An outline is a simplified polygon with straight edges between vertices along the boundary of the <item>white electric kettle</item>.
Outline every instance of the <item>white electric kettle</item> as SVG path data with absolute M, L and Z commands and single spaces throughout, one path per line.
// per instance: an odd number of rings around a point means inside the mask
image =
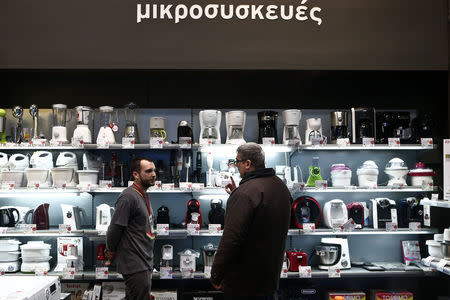
M 97 205 L 96 222 L 96 230 L 101 231 L 106 231 L 111 222 L 114 211 L 114 208 L 106 204 L 102 204 L 98 206 Z

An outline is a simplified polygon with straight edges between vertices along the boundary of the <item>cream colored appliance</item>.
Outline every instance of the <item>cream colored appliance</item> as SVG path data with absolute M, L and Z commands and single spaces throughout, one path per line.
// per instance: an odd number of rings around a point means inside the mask
M 221 122 L 222 115 L 221 111 L 215 110 L 204 110 L 199 112 L 200 131 L 199 144 L 203 145 L 211 143 L 214 144 L 221 144 L 220 126 Z
M 227 135 L 226 144 L 230 144 L 237 145 L 245 144 L 246 142 L 244 138 L 244 131 L 246 120 L 246 112 L 242 111 L 230 111 L 225 113 Z

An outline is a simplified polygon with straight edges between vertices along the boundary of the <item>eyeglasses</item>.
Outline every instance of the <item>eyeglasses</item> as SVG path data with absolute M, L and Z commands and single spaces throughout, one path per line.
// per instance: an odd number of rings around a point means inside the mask
M 244 160 L 240 160 L 236 158 L 235 161 L 236 164 L 241 163 L 247 161 L 243 159 Z

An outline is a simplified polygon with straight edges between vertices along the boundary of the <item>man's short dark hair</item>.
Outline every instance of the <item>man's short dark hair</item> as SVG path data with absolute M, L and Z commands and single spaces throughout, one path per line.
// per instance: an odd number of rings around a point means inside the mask
M 134 157 L 136 158 L 132 158 L 130 162 L 130 170 L 131 174 L 135 171 L 139 173 L 141 169 L 141 164 L 140 164 L 142 160 L 145 160 L 151 163 L 153 163 L 154 162 L 150 159 L 146 157 Z
M 245 161 L 246 160 L 250 160 L 252 164 L 255 169 L 261 169 L 265 168 L 265 154 L 261 147 L 257 144 L 252 142 L 248 142 L 248 143 L 242 145 L 237 148 L 237 153 L 241 155 L 241 159 Z

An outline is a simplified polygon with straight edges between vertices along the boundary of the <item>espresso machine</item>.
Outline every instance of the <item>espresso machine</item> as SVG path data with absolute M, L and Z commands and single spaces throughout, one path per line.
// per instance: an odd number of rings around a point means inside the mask
M 410 142 L 411 138 L 410 117 L 410 112 L 394 111 L 392 112 L 376 112 L 376 124 L 377 142 L 382 143 L 387 143 L 389 138 L 400 138 L 401 142 L 404 143 Z
M 215 144 L 221 144 L 220 126 L 222 114 L 221 111 L 215 110 L 204 110 L 199 112 L 200 131 L 199 144 L 206 144 L 210 143 Z
M 348 138 L 348 113 L 345 111 L 333 111 L 335 112 L 331 112 L 331 141 L 332 145 L 337 143 L 337 139 L 344 138 Z
M 298 145 L 302 144 L 300 136 L 299 124 L 301 119 L 301 110 L 293 109 L 285 110 L 282 112 L 282 116 L 284 124 L 283 135 L 283 144 L 292 145 Z
M 244 135 L 244 131 L 246 119 L 246 112 L 242 111 L 230 111 L 225 113 L 226 123 L 227 135 L 226 144 L 230 144 L 237 145 L 245 144 Z
M 33 120 L 33 139 L 38 139 L 39 135 L 38 134 L 38 120 L 39 116 L 38 107 L 36 104 L 32 104 L 29 109 L 29 113 L 31 116 Z
M 98 134 L 96 142 L 97 144 L 101 144 L 102 141 L 108 141 L 110 145 L 111 144 L 115 144 L 115 138 L 114 131 L 118 131 L 117 125 L 113 119 L 114 115 L 114 108 L 110 106 L 101 106 L 100 108 L 99 106 L 100 119 L 101 125 Z
M 77 125 L 73 133 L 73 139 L 79 139 L 83 141 L 83 143 L 88 143 L 88 144 L 92 143 L 92 136 L 90 128 L 92 128 L 93 118 L 94 114 L 92 109 L 87 106 L 75 106 Z
M 139 139 L 138 130 L 136 119 L 136 110 L 138 107 L 135 103 L 131 102 L 124 107 L 125 123 L 126 123 L 124 135 L 125 138 L 133 138 L 135 139 L 135 143 L 139 143 Z
M 412 120 L 411 124 L 412 134 L 412 143 L 421 144 L 421 138 L 431 138 L 435 137 L 434 131 L 436 130 L 436 121 L 433 117 L 431 113 L 427 112 L 419 111 L 418 116 Z
M 6 112 L 4 109 L 0 109 L 0 143 L 6 143 Z
M 371 208 L 369 212 L 369 216 L 372 223 L 374 229 L 385 228 L 387 222 L 392 222 L 392 209 L 396 208 L 396 201 L 386 198 L 376 198 L 371 200 Z
M 315 138 L 323 138 L 322 131 L 322 125 L 321 118 L 311 118 L 306 120 L 305 142 L 305 145 L 311 145 L 312 143 L 312 139 Z
M 258 120 L 259 128 L 258 143 L 262 145 L 264 137 L 265 138 L 273 138 L 276 144 L 277 142 L 278 144 L 277 133 L 277 128 L 276 124 L 278 115 L 278 113 L 274 111 L 260 111 L 262 112 L 258 112 Z
M 361 108 L 351 108 L 352 118 L 352 143 L 356 143 L 361 144 L 363 138 L 375 138 L 376 134 L 375 123 L 376 118 L 375 115 L 375 109 L 368 107 Z
M 21 143 L 23 140 L 24 142 L 23 133 L 22 121 L 23 117 L 23 108 L 19 106 L 15 106 L 12 110 L 12 114 L 14 118 L 18 119 L 16 127 L 12 127 L 12 142 L 15 143 Z
M 187 141 L 190 140 L 191 144 L 193 141 L 193 132 L 189 122 L 184 120 L 183 120 L 178 123 L 177 132 L 177 143 L 180 144 L 180 139 L 183 139 Z

